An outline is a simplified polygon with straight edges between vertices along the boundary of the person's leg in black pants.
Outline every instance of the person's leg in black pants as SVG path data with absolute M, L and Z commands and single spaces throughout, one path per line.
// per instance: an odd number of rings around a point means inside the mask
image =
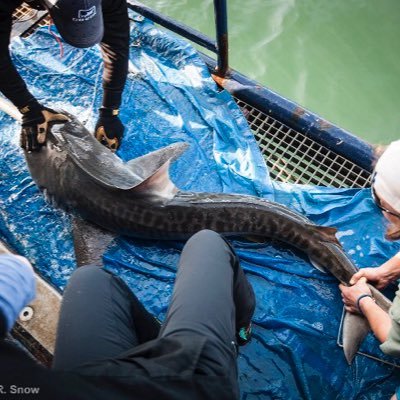
M 97 266 L 83 266 L 76 270 L 70 279 L 63 296 L 62 304 L 58 328 L 53 365 L 54 369 L 72 369 L 80 364 L 101 359 L 112 358 L 146 341 L 156 338 L 160 329 L 160 325 L 152 315 L 148 313 L 136 297 L 121 279 Z
M 193 236 L 183 248 L 171 302 L 159 338 L 170 337 L 188 337 L 192 335 L 201 336 L 207 339 L 197 367 L 197 372 L 206 375 L 225 375 L 230 377 L 233 384 L 237 384 L 236 349 L 236 334 L 238 329 L 249 323 L 255 307 L 254 293 L 241 268 L 236 255 L 227 242 L 217 233 L 210 231 L 201 231 Z M 57 340 L 54 367 L 60 369 L 68 369 L 88 361 L 116 357 L 139 344 L 137 333 L 143 326 L 143 317 L 138 321 L 131 303 L 135 299 L 121 280 L 102 270 L 91 267 L 84 267 L 74 274 L 64 295 Z M 94 275 L 101 275 L 101 278 L 94 279 Z
M 255 300 L 254 293 L 241 268 L 237 257 L 230 245 L 218 234 L 212 231 L 206 230 L 194 235 L 183 248 L 172 298 L 166 320 L 160 333 L 161 337 L 176 335 L 183 335 L 200 334 L 208 339 L 200 361 L 198 368 L 202 374 L 211 375 L 228 375 L 233 385 L 237 386 L 236 337 L 239 328 L 249 324 L 255 308 Z

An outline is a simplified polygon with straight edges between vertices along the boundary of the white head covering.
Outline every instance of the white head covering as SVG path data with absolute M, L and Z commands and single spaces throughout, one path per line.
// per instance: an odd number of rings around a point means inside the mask
M 392 142 L 381 156 L 378 161 L 375 168 L 375 179 L 373 185 L 378 197 L 384 200 L 400 214 L 400 140 Z

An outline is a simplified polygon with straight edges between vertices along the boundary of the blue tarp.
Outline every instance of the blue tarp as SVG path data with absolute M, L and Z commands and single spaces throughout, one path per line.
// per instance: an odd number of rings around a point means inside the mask
M 179 188 L 187 190 L 251 194 L 280 202 L 306 215 L 318 224 L 338 227 L 337 235 L 347 253 L 359 267 L 378 266 L 400 249 L 398 244 L 389 243 L 383 239 L 384 219 L 372 202 L 369 190 L 339 189 L 281 184 L 270 181 L 267 169 L 252 134 L 234 101 L 227 92 L 218 90 L 202 60 L 190 45 L 160 30 L 147 20 L 134 15 L 131 38 L 131 66 L 120 115 L 127 128 L 123 145 L 117 154 L 125 161 L 174 142 L 187 141 L 191 147 L 172 167 L 172 179 Z M 389 398 L 400 383 L 398 371 L 393 366 L 358 355 L 351 366 L 347 366 L 342 349 L 336 344 L 342 311 L 342 303 L 336 279 L 315 269 L 305 255 L 276 242 L 256 243 L 244 240 L 232 240 L 257 295 L 257 307 L 254 319 L 254 339 L 239 355 L 240 383 L 243 399 L 364 399 Z M 75 267 L 70 216 L 46 203 L 31 179 L 18 143 L 19 125 L 9 117 L 0 112 L 0 237 L 32 261 L 41 274 L 62 290 Z M 58 45 L 46 30 L 40 30 L 26 40 L 15 39 L 12 48 L 14 62 L 37 99 L 50 106 L 60 107 L 78 116 L 89 128 L 93 128 L 97 109 L 101 103 L 101 84 L 102 64 L 99 49 L 74 49 L 64 44 L 65 56 L 60 58 Z M 164 317 L 173 285 L 177 262 L 184 243 L 177 241 L 164 242 L 135 240 L 118 237 L 104 255 L 105 266 L 123 278 L 151 312 L 160 319 Z M 380 352 L 377 340 L 370 334 L 362 346 L 362 351 L 391 362 Z M 393 286 L 386 295 L 391 298 L 395 295 Z

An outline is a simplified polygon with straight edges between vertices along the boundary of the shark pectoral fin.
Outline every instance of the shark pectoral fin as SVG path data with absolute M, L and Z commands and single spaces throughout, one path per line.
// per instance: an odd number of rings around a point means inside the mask
M 361 344 L 370 330 L 369 324 L 366 318 L 360 315 L 346 312 L 345 313 L 342 326 L 342 338 L 344 354 L 347 361 L 350 366 Z
M 324 267 L 319 264 L 318 262 L 311 258 L 309 258 L 310 263 L 317 269 L 321 272 L 326 273 L 327 273 L 327 272 Z
M 72 224 L 75 255 L 78 267 L 95 264 L 96 265 L 103 265 L 102 259 L 103 255 L 107 248 L 116 236 L 114 233 L 104 230 L 98 226 L 91 223 L 78 217 L 73 217 Z

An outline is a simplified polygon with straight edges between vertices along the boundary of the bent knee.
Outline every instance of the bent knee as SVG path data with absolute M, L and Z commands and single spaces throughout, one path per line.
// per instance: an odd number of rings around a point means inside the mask
M 204 229 L 196 233 L 189 239 L 190 241 L 195 240 L 213 241 L 218 240 L 222 242 L 224 242 L 224 240 L 220 234 L 212 230 L 208 229 Z
M 76 269 L 73 273 L 70 279 L 70 283 L 72 280 L 87 281 L 93 281 L 97 276 L 101 276 L 104 274 L 108 275 L 110 274 L 101 267 L 102 266 L 92 265 L 86 265 L 88 266 L 83 266 Z

